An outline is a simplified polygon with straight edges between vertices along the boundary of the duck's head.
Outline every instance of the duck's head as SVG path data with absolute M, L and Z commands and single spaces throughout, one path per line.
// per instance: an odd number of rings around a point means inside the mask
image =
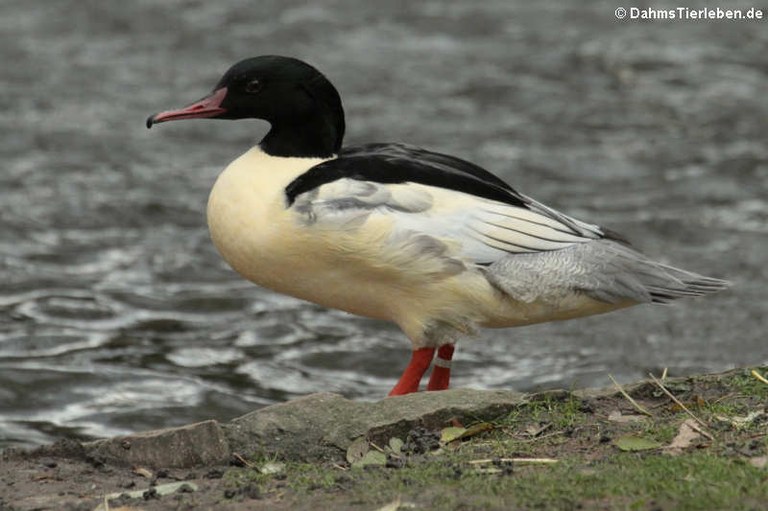
M 275 156 L 328 157 L 339 152 L 344 133 L 344 113 L 340 97 L 333 85 L 317 69 L 298 59 L 279 56 L 261 56 L 240 61 L 229 69 L 222 77 L 209 95 L 180 109 L 164 111 L 150 116 L 146 122 L 148 128 L 163 122 L 178 120 L 201 118 L 236 120 L 253 118 L 268 121 L 272 128 L 260 144 L 265 151 Z

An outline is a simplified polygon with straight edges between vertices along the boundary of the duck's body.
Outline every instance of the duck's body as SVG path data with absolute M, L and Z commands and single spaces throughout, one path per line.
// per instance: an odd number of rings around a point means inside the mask
M 149 123 L 194 117 L 262 117 L 272 122 L 272 129 L 262 142 L 231 163 L 218 178 L 209 198 L 208 220 L 213 242 L 227 262 L 248 280 L 275 291 L 362 316 L 396 322 L 412 341 L 415 355 L 392 394 L 413 392 L 440 346 L 429 389 L 446 388 L 454 341 L 477 327 L 508 327 L 591 315 L 646 302 L 665 302 L 684 296 L 705 294 L 723 288 L 725 283 L 651 261 L 627 246 L 621 238 L 602 228 L 570 218 L 519 193 L 483 169 L 453 157 L 398 144 L 377 144 L 340 149 L 345 124 L 338 94 L 319 72 L 299 61 L 278 57 L 262 57 L 238 63 L 226 74 L 212 95 L 182 110 L 164 112 L 150 118 Z
M 355 185 L 374 187 L 372 183 L 335 181 L 316 190 L 317 196 L 302 194 L 286 208 L 286 188 L 310 169 L 328 159 L 272 157 L 256 146 L 230 164 L 219 176 L 211 192 L 208 207 L 208 222 L 214 244 L 227 262 L 244 277 L 263 287 L 325 306 L 367 317 L 395 322 L 409 335 L 417 348 L 439 345 L 441 340 L 423 335 L 429 326 L 453 326 L 459 332 L 470 330 L 476 325 L 486 327 L 509 327 L 605 312 L 631 304 L 627 302 L 607 303 L 573 291 L 569 282 L 554 274 L 551 281 L 513 297 L 505 294 L 488 279 L 488 267 L 468 263 L 463 244 L 446 237 L 424 237 L 424 229 L 410 231 L 407 216 L 418 210 L 423 222 L 439 223 L 453 220 L 452 213 L 470 211 L 482 205 L 499 209 L 499 205 L 475 196 L 418 184 L 377 185 L 391 193 L 383 200 L 396 201 L 399 194 L 408 196 L 398 211 L 376 203 L 339 208 L 331 203 L 355 196 Z M 455 226 L 444 225 L 446 231 Z

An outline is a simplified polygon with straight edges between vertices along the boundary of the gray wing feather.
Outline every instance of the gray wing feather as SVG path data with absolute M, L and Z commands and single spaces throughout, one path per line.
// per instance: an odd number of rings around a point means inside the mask
M 505 257 L 487 268 L 487 276 L 492 283 L 515 299 L 530 302 L 540 299 L 555 301 L 569 294 L 581 293 L 606 303 L 619 303 L 627 300 L 639 303 L 667 303 L 678 298 L 708 294 L 721 290 L 728 286 L 728 282 L 703 276 L 653 261 L 628 247 L 610 240 L 602 239 L 583 244 L 576 244 L 562 250 Z

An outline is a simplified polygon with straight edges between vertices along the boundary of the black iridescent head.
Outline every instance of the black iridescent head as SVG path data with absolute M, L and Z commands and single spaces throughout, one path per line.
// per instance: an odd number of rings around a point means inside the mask
M 229 69 L 214 88 L 213 92 L 204 98 L 181 109 L 162 112 L 147 118 L 147 127 L 163 122 L 195 118 L 238 119 L 254 118 L 266 120 L 271 124 L 271 129 L 259 145 L 268 153 L 277 156 L 308 157 L 328 157 L 339 152 L 345 129 L 343 107 L 338 93 L 332 84 L 315 68 L 297 59 L 278 56 L 261 56 L 240 61 Z

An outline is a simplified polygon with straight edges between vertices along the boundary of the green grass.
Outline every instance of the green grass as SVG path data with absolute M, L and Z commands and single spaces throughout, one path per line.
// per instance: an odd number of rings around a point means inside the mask
M 688 510 L 715 509 L 761 509 L 768 505 L 768 473 L 738 460 L 698 453 L 682 457 L 674 457 L 658 454 L 617 453 L 609 458 L 592 463 L 570 458 L 556 465 L 512 468 L 511 473 L 483 474 L 454 456 L 436 458 L 398 470 L 379 468 L 344 471 L 305 464 L 292 464 L 287 470 L 287 487 L 297 495 L 305 497 L 316 492 L 319 506 L 334 499 L 334 488 L 345 491 L 345 501 L 359 504 L 361 509 L 374 509 L 398 498 L 428 509 L 575 509 L 580 506 L 588 509 L 602 502 L 611 502 L 611 509 L 650 509 L 657 505 L 665 509 Z
M 716 417 L 744 417 L 751 411 L 763 411 L 768 397 L 768 387 L 745 370 L 719 378 L 692 378 L 677 382 L 674 392 L 706 425 L 714 440 L 702 439 L 677 457 L 666 454 L 660 449 L 637 452 L 621 452 L 612 442 L 628 433 L 669 444 L 688 415 L 680 410 L 664 395 L 646 397 L 654 416 L 637 421 L 617 423 L 606 418 L 615 409 L 631 409 L 622 396 L 584 398 L 565 392 L 539 394 L 495 422 L 496 429 L 450 445 L 435 453 L 410 458 L 404 468 L 367 467 L 343 470 L 336 466 L 302 463 L 286 463 L 283 473 L 266 475 L 253 468 L 227 472 L 227 484 L 233 488 L 256 484 L 265 497 L 272 495 L 291 508 L 309 509 L 374 510 L 397 499 L 416 505 L 416 509 L 487 510 L 545 509 L 708 510 L 715 509 L 742 510 L 768 509 L 768 469 L 751 465 L 750 460 L 768 455 L 768 422 L 764 417 L 741 427 Z M 472 464 L 473 460 L 512 457 L 551 457 L 559 460 L 557 464 L 539 465 Z M 546 424 L 540 435 L 529 434 Z
M 506 416 L 495 422 L 498 426 L 518 427 L 524 423 L 545 422 L 550 423 L 555 429 L 566 429 L 572 427 L 586 415 L 583 411 L 584 405 L 583 401 L 571 393 L 544 393 L 540 395 L 534 395 L 529 402 L 519 407 Z
M 726 379 L 726 385 L 735 391 L 745 395 L 764 399 L 768 399 L 768 385 L 760 381 L 751 374 L 752 369 L 745 369 L 738 374 Z M 768 378 L 768 366 L 754 368 L 764 377 Z

